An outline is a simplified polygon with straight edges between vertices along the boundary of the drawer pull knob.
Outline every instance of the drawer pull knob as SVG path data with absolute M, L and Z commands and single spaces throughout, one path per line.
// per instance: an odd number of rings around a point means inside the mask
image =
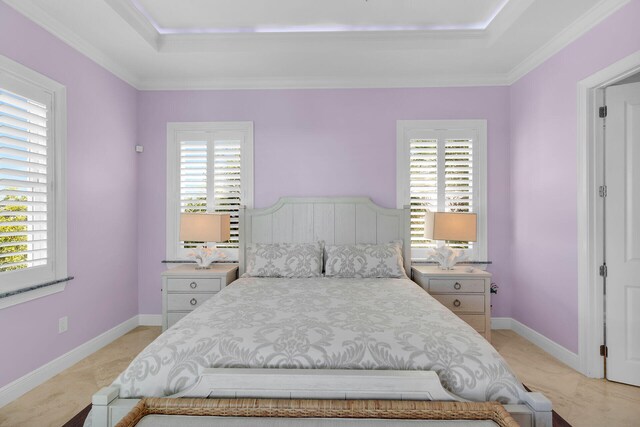
M 454 289 L 456 290 L 460 290 L 461 288 L 461 284 L 458 282 L 457 281 L 454 285 Z
M 456 307 L 460 307 L 461 303 L 461 301 L 457 299 L 453 301 L 453 305 Z
M 194 298 L 193 297 L 190 301 L 190 303 L 193 307 L 194 306 L 197 304 L 197 300 Z
M 196 289 L 197 288 L 197 284 L 195 281 L 190 283 L 190 287 L 193 289 Z

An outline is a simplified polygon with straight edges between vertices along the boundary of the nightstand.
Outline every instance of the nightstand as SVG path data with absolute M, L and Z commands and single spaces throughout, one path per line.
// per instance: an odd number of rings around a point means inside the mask
M 209 269 L 196 269 L 194 264 L 186 264 L 162 272 L 162 289 L 163 305 L 162 326 L 164 331 L 199 306 L 237 278 L 238 266 L 230 264 L 215 264 Z
M 412 279 L 423 288 L 432 296 L 466 322 L 482 335 L 489 341 L 491 340 L 491 323 L 490 300 L 491 273 L 475 268 L 471 272 L 467 272 L 468 266 L 459 266 L 452 270 L 442 270 L 436 266 L 412 266 Z

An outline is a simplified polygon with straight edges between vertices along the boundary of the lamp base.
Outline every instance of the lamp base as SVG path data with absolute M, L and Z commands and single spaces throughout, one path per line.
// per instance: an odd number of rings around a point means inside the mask
M 204 245 L 197 245 L 199 246 L 191 251 L 187 256 L 195 261 L 197 265 L 194 269 L 199 270 L 211 269 L 211 264 L 213 261 L 226 259 L 226 255 L 215 247 L 208 247 Z
M 454 250 L 447 246 L 442 246 L 432 250 L 429 256 L 430 260 L 438 262 L 440 270 L 453 270 L 456 264 L 467 259 L 467 253 L 463 250 Z

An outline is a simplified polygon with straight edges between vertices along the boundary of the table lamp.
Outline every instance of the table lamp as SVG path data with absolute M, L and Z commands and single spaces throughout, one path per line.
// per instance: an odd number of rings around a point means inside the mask
M 228 241 L 230 237 L 230 214 L 204 213 L 182 213 L 180 217 L 180 232 L 179 240 L 185 242 L 196 242 L 201 243 L 191 252 L 187 254 L 188 257 L 195 260 L 197 264 L 196 269 L 207 269 L 214 260 L 226 259 L 226 255 L 214 246 L 210 247 L 206 244 L 210 242 L 221 242 Z
M 431 212 L 427 211 L 425 217 L 425 226 L 424 235 L 426 239 L 431 240 L 451 241 L 474 242 L 477 240 L 477 215 L 473 213 Z M 451 270 L 457 263 L 466 259 L 467 253 L 463 250 L 456 250 L 444 245 L 431 250 L 429 254 L 430 259 L 438 262 L 442 270 Z

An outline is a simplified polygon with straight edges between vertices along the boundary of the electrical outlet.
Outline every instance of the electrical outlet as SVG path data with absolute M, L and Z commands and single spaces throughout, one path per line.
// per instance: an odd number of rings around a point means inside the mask
M 61 318 L 60 317 L 58 324 L 58 329 L 59 333 L 63 333 L 67 331 L 68 329 L 68 318 L 69 317 L 65 316 Z

